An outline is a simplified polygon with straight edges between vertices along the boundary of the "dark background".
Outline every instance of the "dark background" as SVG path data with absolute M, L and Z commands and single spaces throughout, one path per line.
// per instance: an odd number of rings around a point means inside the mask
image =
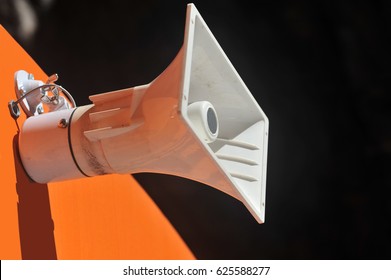
M 266 224 L 259 225 L 240 202 L 212 188 L 182 178 L 153 174 L 138 174 L 136 178 L 156 202 L 178 231 L 198 259 L 391 259 L 391 116 L 390 112 L 391 46 L 391 1 L 212 1 L 194 1 L 197 8 L 240 75 L 270 120 L 270 129 L 267 185 Z M 79 105 L 89 104 L 88 95 L 149 83 L 167 67 L 182 45 L 187 1 L 120 1 L 2 0 L 0 6 L 0 22 L 48 74 L 59 73 L 59 83 L 71 92 Z M 23 20 L 30 14 L 37 26 L 32 32 L 23 27 Z

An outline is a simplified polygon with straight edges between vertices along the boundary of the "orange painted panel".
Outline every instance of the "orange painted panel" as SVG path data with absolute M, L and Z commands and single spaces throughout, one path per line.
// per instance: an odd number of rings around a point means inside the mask
M 164 215 L 131 175 L 108 175 L 45 185 L 34 183 L 26 176 L 18 156 L 17 142 L 18 126 L 8 112 L 7 104 L 11 99 L 15 99 L 13 77 L 15 72 L 22 69 L 34 74 L 36 79 L 45 80 L 47 76 L 5 30 L 0 25 L 0 158 L 2 183 L 0 187 L 0 259 L 194 259 L 193 254 Z M 21 126 L 25 118 L 23 112 L 17 122 Z

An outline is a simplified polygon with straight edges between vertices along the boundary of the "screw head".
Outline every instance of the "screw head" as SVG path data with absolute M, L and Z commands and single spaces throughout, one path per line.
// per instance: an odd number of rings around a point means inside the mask
M 40 106 L 36 108 L 38 109 L 37 110 L 38 114 L 42 114 L 44 112 L 42 107 Z
M 10 101 L 8 104 L 8 106 L 10 113 L 12 117 L 12 118 L 16 120 L 20 115 L 20 110 L 18 106 L 15 101 Z
M 58 127 L 61 128 L 67 128 L 68 126 L 68 120 L 67 120 L 63 118 L 63 119 L 60 120 L 58 124 Z

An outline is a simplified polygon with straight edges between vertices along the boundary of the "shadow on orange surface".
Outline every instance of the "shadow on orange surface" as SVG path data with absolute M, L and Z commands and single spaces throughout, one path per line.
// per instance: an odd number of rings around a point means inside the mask
M 19 199 L 18 206 L 19 229 L 21 250 L 22 259 L 26 259 L 30 260 L 37 259 L 44 260 L 57 259 L 57 256 L 54 237 L 54 224 L 51 215 L 48 187 L 46 184 L 39 184 L 32 181 L 26 173 L 23 167 L 19 156 L 18 145 L 18 133 L 13 140 L 13 147 L 16 178 L 16 188 Z

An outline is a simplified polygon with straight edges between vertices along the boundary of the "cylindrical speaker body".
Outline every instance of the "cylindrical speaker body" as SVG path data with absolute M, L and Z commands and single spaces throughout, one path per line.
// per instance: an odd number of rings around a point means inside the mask
M 19 150 L 22 163 L 29 177 L 36 182 L 40 183 L 44 183 L 84 177 L 75 162 L 69 139 L 70 139 L 70 120 L 75 109 L 67 109 L 44 114 L 28 118 L 24 123 L 19 136 Z

